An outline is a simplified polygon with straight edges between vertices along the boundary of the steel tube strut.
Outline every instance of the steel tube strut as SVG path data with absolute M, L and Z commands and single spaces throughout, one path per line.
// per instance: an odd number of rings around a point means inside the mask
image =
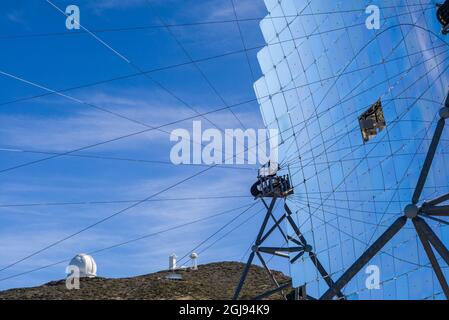
M 272 213 L 270 215 L 275 224 L 272 228 L 278 228 L 278 229 L 286 241 L 287 241 L 287 237 L 280 226 L 280 222 L 286 217 L 282 217 L 278 220 L 276 219 Z M 269 229 L 271 230 L 262 238 L 260 242 L 263 242 L 274 230 Z M 267 210 L 269 210 L 269 208 L 263 198 L 261 198 L 262 201 Z
M 273 198 L 269 207 L 266 215 L 263 222 L 256 239 L 256 246 L 260 245 L 262 237 L 269 219 L 272 213 L 276 200 L 276 198 Z
M 301 242 L 303 242 L 303 244 L 305 244 L 305 240 L 302 236 L 302 234 L 294 221 L 291 217 L 292 213 L 289 207 L 285 203 L 284 208 L 287 214 L 287 218 L 289 222 L 294 230 L 295 234 L 299 237 Z
M 302 245 L 304 244 L 299 241 L 295 239 L 290 236 L 288 236 L 288 240 L 300 246 L 304 246 Z
M 255 254 L 254 250 L 250 255 L 244 270 L 242 274 L 238 285 L 235 291 L 233 299 L 237 300 L 239 296 L 245 280 L 249 271 L 250 268 L 255 255 Z M 276 202 L 275 196 L 272 200 L 265 217 L 256 239 L 256 246 L 260 245 L 260 241 L 267 224 L 270 217 L 272 211 Z
M 292 259 L 290 261 L 291 264 L 295 263 L 296 261 L 304 255 L 305 251 L 302 251 L 300 252 Z
M 333 298 L 339 290 L 340 291 L 368 262 L 396 235 L 400 231 L 405 224 L 407 220 L 406 216 L 402 216 L 395 221 L 375 242 L 371 245 L 343 275 L 339 278 L 331 288 L 324 293 L 320 299 L 324 300 L 328 300 Z
M 412 203 L 417 204 L 419 200 L 431 166 L 436 152 L 437 147 L 444 129 L 445 121 L 443 117 L 439 120 L 430 146 L 419 178 L 412 198 Z
M 298 237 L 299 240 L 304 246 L 307 245 L 307 241 L 306 240 L 299 229 L 292 217 L 291 218 L 292 213 L 289 207 L 285 203 L 284 208 L 287 214 L 287 218 L 295 233 Z
M 446 299 L 449 299 L 449 287 L 447 283 L 444 275 L 441 269 L 433 251 L 424 232 L 422 231 L 421 226 L 416 223 L 415 219 L 412 220 L 412 221 L 414 225 L 421 242 L 425 251 L 427 255 L 439 282 L 444 293 L 446 297 Z
M 288 241 L 287 235 L 284 232 L 280 226 L 278 220 L 273 216 L 275 215 L 271 214 L 271 217 L 278 229 L 282 235 L 285 241 Z
M 269 253 L 269 254 L 283 258 L 288 259 L 290 258 L 289 254 L 284 253 L 280 252 L 272 252 L 274 253 Z
M 276 288 L 279 288 L 280 286 L 270 269 L 268 267 L 265 261 L 262 256 L 259 252 L 256 252 L 256 254 L 261 262 L 263 266 L 268 274 L 270 279 Z M 286 300 L 286 297 L 282 289 L 281 288 L 281 293 L 285 300 Z
M 258 247 L 256 251 L 268 253 L 281 252 L 287 252 L 292 253 L 302 251 L 304 251 L 304 247 L 300 246 L 302 247 Z
M 318 259 L 315 253 L 309 251 L 309 256 L 323 278 L 331 288 L 334 284 L 334 283 L 330 276 Z M 291 216 L 292 213 L 289 207 L 285 203 L 284 208 L 287 213 L 287 218 L 303 246 L 307 246 L 307 242 Z M 341 289 L 336 290 L 336 295 L 340 298 L 345 298 L 341 291 Z M 300 256 L 294 258 L 294 262 L 292 259 L 291 263 L 294 263 Z M 296 239 L 294 242 L 297 243 Z
M 429 201 L 426 201 L 426 204 L 431 205 L 437 205 L 444 202 L 449 200 L 449 193 L 446 194 Z
M 310 259 L 311 259 L 313 263 L 316 267 L 325 281 L 329 287 L 330 288 L 334 287 L 335 284 L 331 277 L 325 269 L 314 252 L 309 252 Z M 337 298 L 338 297 L 342 299 L 344 298 L 344 294 L 340 291 L 342 290 L 340 289 L 336 291 Z
M 285 214 L 277 220 L 276 219 L 272 214 L 271 216 L 275 223 L 274 224 L 260 240 L 260 242 L 264 242 L 274 231 L 274 230 L 278 229 L 280 231 L 282 230 L 280 225 L 281 223 L 285 218 Z M 286 235 L 282 232 L 282 235 L 286 241 L 288 240 Z
M 242 290 L 243 285 L 248 273 L 255 255 L 255 252 L 251 252 L 244 270 L 242 274 L 238 285 L 235 291 L 233 298 L 233 300 L 237 300 L 240 294 L 241 288 Z
M 254 298 L 254 300 L 260 300 L 264 298 L 268 297 L 278 292 L 288 288 L 291 287 L 292 284 L 290 282 L 282 285 L 281 285 L 277 288 L 267 291 L 264 293 Z
M 436 206 L 426 205 L 421 208 L 421 211 L 429 215 L 436 216 L 449 216 L 449 205 L 441 206 Z
M 285 219 L 286 215 L 284 214 L 280 219 L 276 221 L 275 225 L 273 225 L 261 239 L 260 242 L 264 242 L 269 236 L 270 235 L 273 233 L 276 228 L 280 227 L 280 223 Z
M 442 242 L 434 232 L 422 218 L 418 217 L 414 219 L 415 226 L 416 225 L 417 225 L 425 235 L 429 241 L 437 251 L 441 257 L 445 260 L 446 264 L 449 265 L 449 252 L 445 245 Z
M 432 216 L 430 216 L 422 212 L 420 212 L 419 215 L 426 218 L 431 220 L 436 221 L 443 224 L 449 225 L 449 222 L 438 218 L 436 218 Z

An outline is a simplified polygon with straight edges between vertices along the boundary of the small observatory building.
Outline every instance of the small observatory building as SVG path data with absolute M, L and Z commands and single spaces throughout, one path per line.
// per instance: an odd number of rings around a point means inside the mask
M 78 268 L 79 270 L 79 276 L 82 277 L 87 277 L 92 278 L 97 276 L 97 266 L 92 256 L 85 254 L 82 253 L 77 255 L 70 261 L 69 266 L 73 266 Z

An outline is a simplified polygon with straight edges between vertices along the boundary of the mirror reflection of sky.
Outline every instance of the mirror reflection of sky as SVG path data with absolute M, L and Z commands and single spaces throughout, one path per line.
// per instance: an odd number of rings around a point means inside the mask
M 448 90 L 447 38 L 440 34 L 440 26 L 435 17 L 435 3 L 431 1 L 339 1 L 265 0 L 270 15 L 260 23 L 263 35 L 269 45 L 258 53 L 258 58 L 264 76 L 257 81 L 255 87 L 266 126 L 279 129 L 282 137 L 281 160 L 284 169 L 291 174 L 296 194 L 287 201 L 297 211 L 296 221 L 332 278 L 336 280 L 403 211 L 404 207 L 409 203 L 436 124 L 438 112 L 442 106 Z M 438 299 L 445 298 L 410 222 L 370 263 L 379 267 L 381 274 L 381 290 L 366 290 L 365 281 L 368 276 L 363 269 L 346 287 L 344 292 L 351 299 Z M 447 159 L 448 132 L 446 127 L 421 199 L 430 199 L 447 192 L 449 175 Z M 329 289 L 309 259 L 303 258 L 290 266 L 295 286 L 307 284 L 308 294 L 317 297 Z M 357 118 L 380 98 L 382 102 L 388 127 L 365 145 L 363 142 Z M 365 24 L 366 15 L 364 9 L 372 3 L 380 8 L 381 26 L 380 30 L 369 30 Z M 449 244 L 449 230 L 436 223 L 430 223 L 446 244 Z M 449 272 L 443 261 L 444 271 L 447 277 Z

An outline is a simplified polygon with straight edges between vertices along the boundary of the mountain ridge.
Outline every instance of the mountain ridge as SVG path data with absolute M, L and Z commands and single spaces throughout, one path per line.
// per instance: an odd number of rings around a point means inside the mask
M 198 270 L 177 270 L 176 273 L 182 275 L 183 280 L 169 280 L 165 277 L 173 272 L 166 270 L 139 276 L 127 278 L 80 278 L 80 289 L 68 290 L 65 285 L 65 279 L 51 282 L 36 287 L 11 289 L 0 292 L 0 300 L 228 300 L 232 299 L 233 293 L 245 265 L 238 262 L 217 262 L 198 266 Z M 274 288 L 264 268 L 253 265 L 250 269 L 247 280 L 241 294 L 241 299 L 249 299 Z M 282 285 L 291 279 L 278 271 L 272 271 L 277 281 Z M 275 294 L 269 299 L 282 299 L 281 294 Z

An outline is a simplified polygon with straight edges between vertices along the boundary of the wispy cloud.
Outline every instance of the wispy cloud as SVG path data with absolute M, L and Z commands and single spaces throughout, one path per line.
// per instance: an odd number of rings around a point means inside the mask
M 263 1 L 245 0 L 244 1 L 238 0 L 240 1 L 233 0 L 236 11 L 238 18 L 256 18 L 263 17 L 267 12 L 265 7 Z M 235 19 L 234 12 L 232 5 L 231 0 L 226 1 L 219 1 L 206 7 L 206 10 L 208 10 L 208 20 L 229 19 Z
M 17 11 L 13 11 L 6 14 L 6 18 L 10 21 L 15 23 L 20 24 L 24 26 L 26 25 L 26 21 L 23 18 L 21 13 Z
M 46 265 L 73 256 L 78 253 L 93 251 L 137 237 L 197 219 L 205 217 L 250 203 L 249 199 L 238 201 L 226 199 L 208 201 L 168 202 L 153 202 L 144 204 L 115 218 L 104 225 L 99 226 L 45 252 L 15 267 L 6 274 L 12 274 Z M 91 223 L 120 209 L 125 205 L 107 206 L 97 206 L 63 207 L 55 208 L 45 207 L 20 209 L 22 217 L 27 216 L 26 221 L 16 216 L 16 223 L 22 225 L 20 229 L 3 230 L 0 239 L 0 249 L 2 253 L 0 264 L 3 266 L 47 245 Z M 166 268 L 167 256 L 173 252 L 182 255 L 190 250 L 242 210 L 236 210 L 225 215 L 164 234 L 96 255 L 100 275 L 128 276 Z M 189 185 L 207 185 L 207 192 L 202 188 L 193 187 L 189 188 L 181 187 L 163 195 L 168 197 L 182 194 L 185 197 L 241 193 L 246 195 L 248 182 L 253 177 L 248 174 L 224 177 L 217 171 L 211 175 L 201 176 Z M 146 196 L 181 179 L 184 175 L 176 175 L 165 179 L 144 179 L 139 182 L 131 183 L 115 190 L 104 186 L 110 197 L 136 199 Z M 36 285 L 42 282 L 62 278 L 64 274 L 64 264 L 45 271 L 45 276 L 40 276 L 39 272 L 5 282 L 0 284 L 0 288 L 23 285 Z M 241 252 L 245 243 L 226 244 L 227 254 Z M 212 261 L 215 257 L 213 253 L 201 255 L 202 261 Z M 118 260 L 130 261 L 130 266 L 125 268 L 117 264 Z M 247 213 L 232 226 L 251 214 Z M 89 193 L 89 184 L 86 184 L 86 192 Z M 11 211 L 3 213 L 11 216 Z M 220 255 L 226 258 L 223 250 Z M 39 215 L 43 211 L 46 215 Z
M 170 144 L 169 134 L 173 128 L 186 128 L 191 130 L 193 119 L 182 122 L 177 122 L 181 119 L 188 119 L 197 115 L 196 113 L 182 105 L 175 105 L 161 101 L 155 102 L 150 94 L 140 91 L 118 91 L 113 94 L 102 92 L 95 92 L 83 95 L 81 99 L 93 105 L 106 109 L 123 117 L 112 114 L 67 101 L 66 99 L 57 97 L 43 100 L 44 104 L 49 107 L 64 105 L 66 111 L 70 109 L 76 111 L 67 116 L 63 114 L 47 116 L 19 114 L 7 115 L 0 115 L 1 122 L 5 124 L 0 127 L 0 144 L 4 147 L 12 146 L 36 150 L 55 151 L 66 151 L 112 139 L 165 124 L 175 122 L 176 124 L 131 137 L 117 143 L 109 143 L 101 147 L 107 150 L 128 150 L 157 143 Z M 213 114 L 209 114 L 205 117 L 214 123 L 219 123 L 221 129 L 230 128 L 237 128 L 241 126 L 230 111 L 226 110 Z M 240 112 L 237 110 L 233 112 L 245 123 L 257 128 L 262 126 L 259 114 L 244 110 Z M 195 118 L 202 120 L 206 129 L 213 125 L 201 117 Z M 198 107 L 197 111 L 201 113 L 207 111 Z
M 18 114 L 0 116 L 1 122 L 5 124 L 0 129 L 0 143 L 4 145 L 12 145 L 30 149 L 43 149 L 49 151 L 65 151 L 105 141 L 177 120 L 183 117 L 190 117 L 192 113 L 176 106 L 163 105 L 159 104 L 155 105 L 141 98 L 133 98 L 126 92 L 113 94 L 97 93 L 90 96 L 87 102 L 123 116 L 123 118 L 106 112 L 94 109 L 81 105 L 68 102 L 60 98 L 44 101 L 47 107 L 64 105 L 65 110 L 70 109 L 75 110 L 70 115 L 56 114 L 49 116 Z M 126 139 L 126 143 L 113 143 L 107 144 L 107 149 L 127 149 L 139 147 L 160 141 L 169 141 L 168 134 L 157 130 L 152 131 Z M 127 120 L 126 117 L 135 121 Z M 140 97 L 146 96 L 141 94 Z
M 121 9 L 134 8 L 139 7 L 144 5 L 148 5 L 148 0 L 127 0 L 125 1 L 121 0 L 97 0 L 93 1 L 90 1 L 88 5 L 89 8 L 94 10 L 97 14 L 101 14 L 104 11 L 114 9 Z

